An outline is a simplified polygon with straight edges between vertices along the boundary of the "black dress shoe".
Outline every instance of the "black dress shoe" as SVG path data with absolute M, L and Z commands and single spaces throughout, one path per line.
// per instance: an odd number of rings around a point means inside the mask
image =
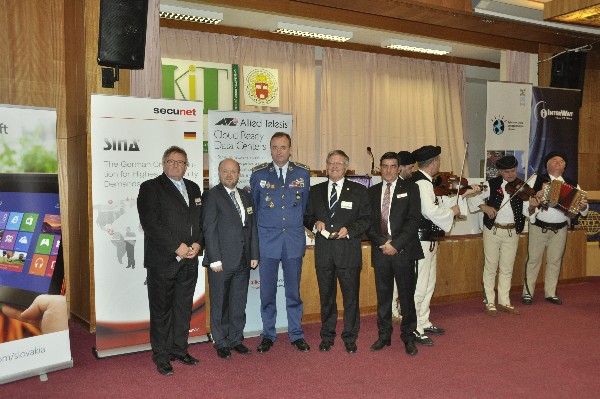
M 525 305 L 532 305 L 532 297 L 528 295 L 526 295 L 522 297 L 521 303 Z
M 308 352 L 310 351 L 310 347 L 308 343 L 302 338 L 300 338 L 290 343 L 294 346 L 300 351 L 303 352 Z
M 231 357 L 231 352 L 228 347 L 224 347 L 222 348 L 218 348 L 216 349 L 217 353 L 218 356 L 223 359 L 230 359 Z
M 551 296 L 553 297 L 546 297 L 545 300 L 551 303 L 558 305 L 562 305 L 563 303 L 563 301 L 559 298 L 555 296 Z
M 164 362 L 162 363 L 158 363 L 156 364 L 157 370 L 161 375 L 173 375 L 174 371 L 172 365 L 168 362 Z
M 386 346 L 390 346 L 391 344 L 391 339 L 387 338 L 389 339 L 377 339 L 373 345 L 370 348 L 371 351 L 378 351 L 382 349 Z
M 433 340 L 430 339 L 427 335 L 421 334 L 417 331 L 416 330 L 414 331 L 415 339 L 416 343 L 426 346 L 433 346 Z
M 443 335 L 445 332 L 445 330 L 437 327 L 433 325 L 432 326 L 424 328 L 424 333 L 427 333 L 433 335 Z
M 249 348 L 244 345 L 245 344 L 240 343 L 240 344 L 234 346 L 232 349 L 236 352 L 240 354 L 251 354 L 252 352 Z
M 406 353 L 411 356 L 413 356 L 417 354 L 418 350 L 414 341 L 411 341 L 405 344 Z
M 346 351 L 351 354 L 356 353 L 357 349 L 357 347 L 356 343 L 352 342 L 346 342 L 345 345 Z
M 171 361 L 178 361 L 181 363 L 185 365 L 197 365 L 199 362 L 199 360 L 193 357 L 189 354 L 185 354 L 187 355 L 171 355 Z
M 323 340 L 319 345 L 319 350 L 322 352 L 328 352 L 334 344 L 332 341 L 327 341 Z
M 257 352 L 260 353 L 264 353 L 268 352 L 273 345 L 274 344 L 272 340 L 268 338 L 263 338 L 261 342 L 257 348 Z

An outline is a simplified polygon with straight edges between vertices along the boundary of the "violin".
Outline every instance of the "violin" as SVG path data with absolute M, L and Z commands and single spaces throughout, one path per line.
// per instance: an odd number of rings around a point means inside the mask
M 458 194 L 461 195 L 471 188 L 466 178 L 458 178 L 460 177 L 451 173 L 453 172 L 439 172 L 432 177 L 432 181 L 434 188 L 434 192 L 436 196 L 449 196 Z M 482 192 L 487 190 L 487 186 L 482 183 L 478 185 Z
M 523 201 L 528 201 L 530 198 L 535 196 L 536 194 L 535 190 L 531 187 L 525 182 L 518 178 L 517 178 L 511 182 L 508 182 L 505 187 L 506 192 L 512 197 L 516 195 L 520 199 Z

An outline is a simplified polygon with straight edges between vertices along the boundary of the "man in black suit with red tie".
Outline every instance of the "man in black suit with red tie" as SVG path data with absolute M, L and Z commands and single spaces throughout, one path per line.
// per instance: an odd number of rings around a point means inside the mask
M 188 165 L 187 153 L 180 147 L 172 146 L 165 151 L 162 158 L 163 174 L 141 184 L 137 202 L 139 217 L 144 233 L 144 265 L 147 269 L 147 284 L 150 314 L 150 340 L 153 353 L 152 357 L 160 374 L 171 375 L 174 371 L 170 362 L 176 360 L 186 365 L 195 365 L 199 362 L 187 352 L 193 297 L 198 275 L 198 256 L 203 238 L 201 226 L 201 193 L 198 184 L 183 178 Z
M 252 352 L 242 342 L 246 318 L 245 314 L 250 274 L 250 269 L 258 267 L 259 257 L 258 233 L 253 206 L 253 200 L 249 193 L 236 187 L 239 177 L 240 167 L 238 162 L 232 159 L 224 159 L 219 163 L 218 172 L 220 183 L 203 194 L 203 227 L 205 238 L 205 250 L 204 265 L 209 266 L 208 275 L 210 299 L 210 320 L 211 332 L 217 354 L 220 358 L 231 359 L 231 349 L 240 354 L 248 354 Z
M 402 311 L 401 338 L 409 355 L 416 355 L 417 351 L 414 332 L 417 322 L 414 300 L 416 277 L 415 271 L 417 260 L 424 258 L 417 232 L 419 219 L 421 211 L 418 185 L 399 176 L 399 165 L 411 165 L 415 162 L 410 153 L 403 152 L 401 157 L 394 152 L 387 152 L 380 158 L 380 166 L 382 182 L 368 189 L 372 209 L 371 214 L 372 223 L 367 231 L 372 247 L 372 264 L 374 268 L 378 307 L 377 314 L 378 339 L 371 347 L 371 351 L 377 351 L 391 345 L 392 325 L 392 303 L 394 279 L 398 288 L 398 294 Z
M 359 302 L 360 272 L 362 266 L 361 237 L 370 224 L 370 206 L 366 187 L 361 184 L 344 179 L 349 163 L 349 157 L 341 150 L 334 150 L 327 155 L 327 163 L 328 181 L 316 185 L 310 188 L 308 205 L 304 220 L 306 228 L 317 230 L 315 246 L 315 264 L 320 296 L 322 325 L 320 334 L 322 340 L 319 346 L 320 351 L 327 352 L 333 346 L 338 313 L 336 299 L 337 292 L 336 277 L 339 282 L 343 297 L 344 315 L 344 328 L 341 335 L 348 353 L 353 353 L 357 351 L 356 341 L 360 325 Z

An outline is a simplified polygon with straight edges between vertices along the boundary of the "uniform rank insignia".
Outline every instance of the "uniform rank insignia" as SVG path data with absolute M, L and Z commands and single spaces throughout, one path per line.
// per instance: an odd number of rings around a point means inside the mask
M 253 168 L 252 167 L 252 172 L 254 172 L 265 168 L 270 165 L 268 164 L 270 163 L 263 163 L 259 165 L 258 165 Z

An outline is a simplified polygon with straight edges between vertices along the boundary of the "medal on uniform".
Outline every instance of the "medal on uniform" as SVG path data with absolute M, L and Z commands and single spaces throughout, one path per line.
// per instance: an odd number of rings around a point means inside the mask
M 269 205 L 270 208 L 274 208 L 274 204 L 272 201 Z
M 300 200 L 301 198 L 299 192 L 296 192 L 296 200 Z

